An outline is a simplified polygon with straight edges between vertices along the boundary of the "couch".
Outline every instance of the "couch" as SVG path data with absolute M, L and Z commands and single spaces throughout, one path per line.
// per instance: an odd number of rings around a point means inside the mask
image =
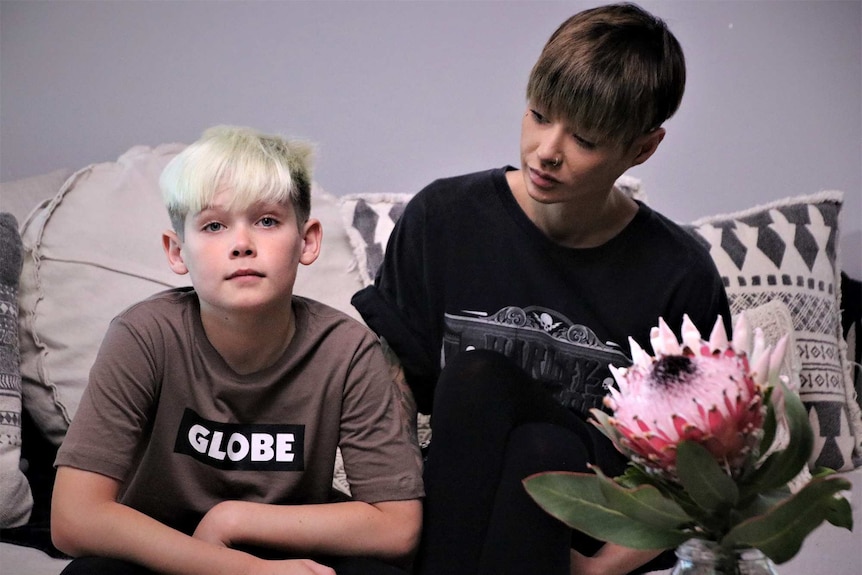
M 157 187 L 158 173 L 183 144 L 165 144 L 153 147 L 135 146 L 113 161 L 2 184 L 0 188 L 0 252 L 4 261 L 0 275 L 0 326 L 3 330 L 0 352 L 0 503 L 0 572 L 10 575 L 51 575 L 59 573 L 68 560 L 49 543 L 49 516 L 53 458 L 74 413 L 91 363 L 108 321 L 127 305 L 161 289 L 184 284 L 185 278 L 171 274 L 163 259 L 160 232 L 170 226 Z M 862 519 L 862 420 L 858 392 L 861 283 L 841 274 L 839 251 L 841 192 L 818 192 L 805 196 L 785 198 L 736 213 L 707 216 L 684 226 L 709 249 L 725 281 L 734 314 L 746 313 L 774 339 L 787 332 L 792 340 L 785 364 L 793 386 L 805 403 L 817 439 L 810 466 L 827 466 L 845 474 L 855 485 L 850 495 L 856 526 L 855 534 L 826 524 L 815 530 L 794 559 L 778 567 L 781 574 L 814 574 L 855 575 L 862 572 L 862 550 L 858 533 Z M 371 282 L 386 247 L 386 240 L 410 194 L 332 195 L 313 185 L 312 214 L 323 222 L 324 236 L 321 258 L 310 267 L 301 267 L 295 291 L 322 301 L 361 319 L 348 302 L 353 293 Z M 640 181 L 624 176 L 617 184 L 634 198 L 649 201 Z M 349 493 L 349 482 L 337 462 L 332 487 Z M 423 442 L 432 434 L 427 417 L 420 420 Z

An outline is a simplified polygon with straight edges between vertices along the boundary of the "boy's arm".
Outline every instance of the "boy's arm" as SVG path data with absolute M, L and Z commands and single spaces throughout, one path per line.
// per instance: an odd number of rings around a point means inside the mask
M 228 546 L 247 545 L 275 548 L 294 553 L 308 553 L 313 555 L 372 556 L 394 563 L 400 563 L 410 559 L 418 543 L 421 523 L 422 507 L 420 500 L 400 501 L 388 501 L 371 504 L 358 501 L 302 505 L 276 505 L 242 501 L 225 501 L 212 508 L 200 523 L 194 535 L 209 542 Z
M 291 561 L 266 561 L 245 553 L 190 537 L 163 524 L 150 517 L 116 501 L 120 483 L 106 476 L 62 465 L 57 471 L 52 502 L 51 523 L 52 539 L 57 548 L 73 556 L 91 555 L 118 558 L 142 565 L 158 572 L 182 575 L 336 575 L 332 569 L 307 560 Z
M 372 556 L 398 563 L 409 560 L 418 544 L 422 519 L 422 505 L 419 499 L 399 501 L 385 501 L 371 504 L 357 501 L 310 505 L 271 505 L 241 501 L 228 501 L 218 504 L 207 513 L 196 530 L 194 536 L 216 544 L 229 546 L 248 545 L 271 547 L 294 552 L 343 556 Z M 398 407 L 402 420 L 402 426 L 412 442 L 417 443 L 417 413 L 416 404 L 397 357 L 381 337 L 381 342 L 391 381 L 395 384 Z M 417 465 L 422 466 L 419 452 Z
M 419 444 L 417 423 L 418 409 L 414 396 L 406 380 L 403 368 L 398 357 L 383 337 L 379 337 L 383 352 L 389 368 L 389 373 L 392 380 L 395 383 L 398 400 L 404 419 L 405 429 L 412 442 Z

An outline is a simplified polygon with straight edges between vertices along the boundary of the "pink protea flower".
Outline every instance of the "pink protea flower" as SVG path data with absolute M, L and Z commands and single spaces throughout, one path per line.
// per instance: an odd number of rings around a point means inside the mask
M 619 388 L 611 388 L 605 403 L 614 413 L 607 421 L 618 432 L 609 434 L 623 453 L 649 470 L 671 478 L 675 477 L 677 444 L 685 440 L 698 442 L 708 450 L 730 475 L 735 477 L 759 443 L 765 415 L 764 395 L 769 379 L 776 376 L 787 339 L 780 340 L 774 351 L 766 347 L 760 330 L 755 331 L 753 348 L 749 353 L 750 333 L 743 315 L 736 324 L 733 342 L 729 342 L 721 318 L 717 319 L 709 340 L 705 342 L 689 317 L 685 316 L 682 328 L 682 343 L 678 341 L 662 318 L 651 332 L 651 344 L 656 357 L 649 356 L 634 340 L 630 339 L 633 364 L 630 368 L 610 368 Z

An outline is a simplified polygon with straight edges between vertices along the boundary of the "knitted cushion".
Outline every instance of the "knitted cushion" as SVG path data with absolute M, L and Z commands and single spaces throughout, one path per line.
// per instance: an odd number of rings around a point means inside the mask
M 1 213 L 0 218 L 0 527 L 13 527 L 23 525 L 29 518 L 33 503 L 30 486 L 20 468 L 21 434 L 21 413 L 22 405 L 18 337 L 18 309 L 17 298 L 20 272 L 22 268 L 22 246 L 15 217 L 8 213 Z

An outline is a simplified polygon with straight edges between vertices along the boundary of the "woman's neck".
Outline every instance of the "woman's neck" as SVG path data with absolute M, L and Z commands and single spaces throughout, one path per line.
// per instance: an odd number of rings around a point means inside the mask
M 590 248 L 602 245 L 620 233 L 633 219 L 639 209 L 637 203 L 622 193 L 619 189 L 612 187 L 608 191 L 582 195 L 565 202 L 544 203 L 534 200 L 527 192 L 522 171 L 507 172 L 507 181 L 518 204 L 527 216 L 551 241 L 570 248 Z

